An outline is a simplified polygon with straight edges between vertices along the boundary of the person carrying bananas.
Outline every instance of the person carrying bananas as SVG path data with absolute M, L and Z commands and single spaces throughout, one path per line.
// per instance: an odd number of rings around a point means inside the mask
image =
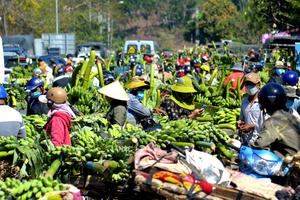
M 99 89 L 99 93 L 105 96 L 108 102 L 110 103 L 111 107 L 109 111 L 106 115 L 107 120 L 112 124 L 117 124 L 121 126 L 124 126 L 126 122 L 127 107 L 127 103 L 129 99 L 129 98 L 126 92 L 118 80 L 113 82 Z
M 257 139 L 262 128 L 262 126 L 264 119 L 263 111 L 260 109 L 260 105 L 258 101 L 258 94 L 260 87 L 260 81 L 261 83 L 260 77 L 258 73 L 251 72 L 245 76 L 245 82 L 244 82 L 248 96 L 243 99 L 241 107 L 241 111 L 239 119 L 237 122 L 237 129 L 239 130 L 241 139 L 241 143 L 248 145 L 249 144 L 253 144 L 253 142 Z
M 180 118 L 191 118 L 193 119 L 200 115 L 201 115 L 204 110 L 202 109 L 196 109 L 193 101 L 194 99 L 194 94 L 197 92 L 194 87 L 192 81 L 189 77 L 185 76 L 184 77 L 178 78 L 177 78 L 175 82 L 176 83 L 171 86 L 172 94 L 163 101 L 160 107 L 160 109 L 164 111 L 168 116 L 170 120 L 176 120 Z
M 68 104 L 67 101 L 67 95 L 66 91 L 62 88 L 57 87 L 53 87 L 48 91 L 46 95 L 40 96 L 39 100 L 44 103 L 47 103 L 48 107 L 49 107 L 48 120 L 44 128 L 46 132 L 50 135 L 51 141 L 55 147 L 56 146 L 71 145 L 70 131 L 71 125 L 71 119 L 77 118 L 75 114 Z
M 43 95 L 45 92 L 44 85 L 44 81 L 39 78 L 35 77 L 31 79 L 30 79 L 26 87 L 25 88 L 25 92 L 26 90 L 29 94 L 29 97 L 27 109 L 27 115 L 40 115 L 47 114 L 49 109 L 48 110 L 47 104 L 43 103 L 38 100 L 39 96 Z
M 5 136 L 9 137 L 10 136 L 14 136 L 18 138 L 18 139 L 27 137 L 26 136 L 26 131 L 24 123 L 22 116 L 19 112 L 12 108 L 7 105 L 6 106 L 7 98 L 7 93 L 5 88 L 1 85 L 0 86 L 0 136 Z

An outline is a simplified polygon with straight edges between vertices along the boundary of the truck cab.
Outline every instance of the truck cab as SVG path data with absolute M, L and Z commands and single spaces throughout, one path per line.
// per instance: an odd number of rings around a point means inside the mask
M 129 40 L 125 42 L 124 51 L 124 53 L 125 55 L 136 56 L 138 57 L 139 50 L 142 54 L 154 54 L 155 52 L 160 50 L 159 46 L 158 45 L 155 41 L 147 40 Z
M 29 61 L 26 50 L 25 50 L 21 47 L 17 45 L 10 45 L 6 44 L 4 45 L 3 46 L 4 60 L 4 64 L 6 68 L 11 68 L 18 65 L 25 66 L 29 65 Z

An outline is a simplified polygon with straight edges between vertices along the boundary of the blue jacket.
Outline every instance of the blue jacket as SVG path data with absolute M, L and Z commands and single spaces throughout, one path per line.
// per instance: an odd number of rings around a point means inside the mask
M 127 109 L 128 107 L 127 114 L 127 121 L 132 124 L 139 124 L 142 119 L 146 118 L 151 116 L 151 113 L 150 109 L 146 108 L 137 98 L 137 97 L 130 93 L 128 93 L 129 99 L 129 100 L 127 104 Z

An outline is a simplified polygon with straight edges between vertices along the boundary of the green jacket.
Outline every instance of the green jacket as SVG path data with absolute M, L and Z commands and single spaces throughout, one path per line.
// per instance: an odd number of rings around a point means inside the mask
M 117 124 L 121 126 L 123 126 L 125 124 L 126 120 L 126 116 L 127 110 L 126 106 L 122 105 L 115 105 L 117 106 L 112 106 L 110 110 L 107 114 L 107 120 L 112 124 Z
M 263 127 L 258 139 L 255 143 L 256 146 L 263 147 L 269 147 L 273 151 L 279 155 L 279 156 L 284 157 L 287 155 L 292 155 L 296 153 L 296 152 L 300 150 L 300 124 L 299 120 L 291 114 L 283 110 L 278 110 L 268 119 L 263 123 Z

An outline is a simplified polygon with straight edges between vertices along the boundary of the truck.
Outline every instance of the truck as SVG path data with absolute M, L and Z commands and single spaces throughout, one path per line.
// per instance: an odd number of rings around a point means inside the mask
M 11 68 L 17 65 L 26 66 L 32 63 L 30 58 L 34 56 L 33 40 L 33 36 L 29 35 L 14 35 L 12 36 L 7 36 L 3 37 L 3 45 L 4 63 L 6 68 Z
M 138 57 L 138 53 L 140 52 L 143 54 L 155 54 L 156 51 L 160 51 L 160 48 L 156 42 L 151 40 L 128 40 L 125 42 L 124 51 L 124 55 L 127 55 L 134 56 Z

